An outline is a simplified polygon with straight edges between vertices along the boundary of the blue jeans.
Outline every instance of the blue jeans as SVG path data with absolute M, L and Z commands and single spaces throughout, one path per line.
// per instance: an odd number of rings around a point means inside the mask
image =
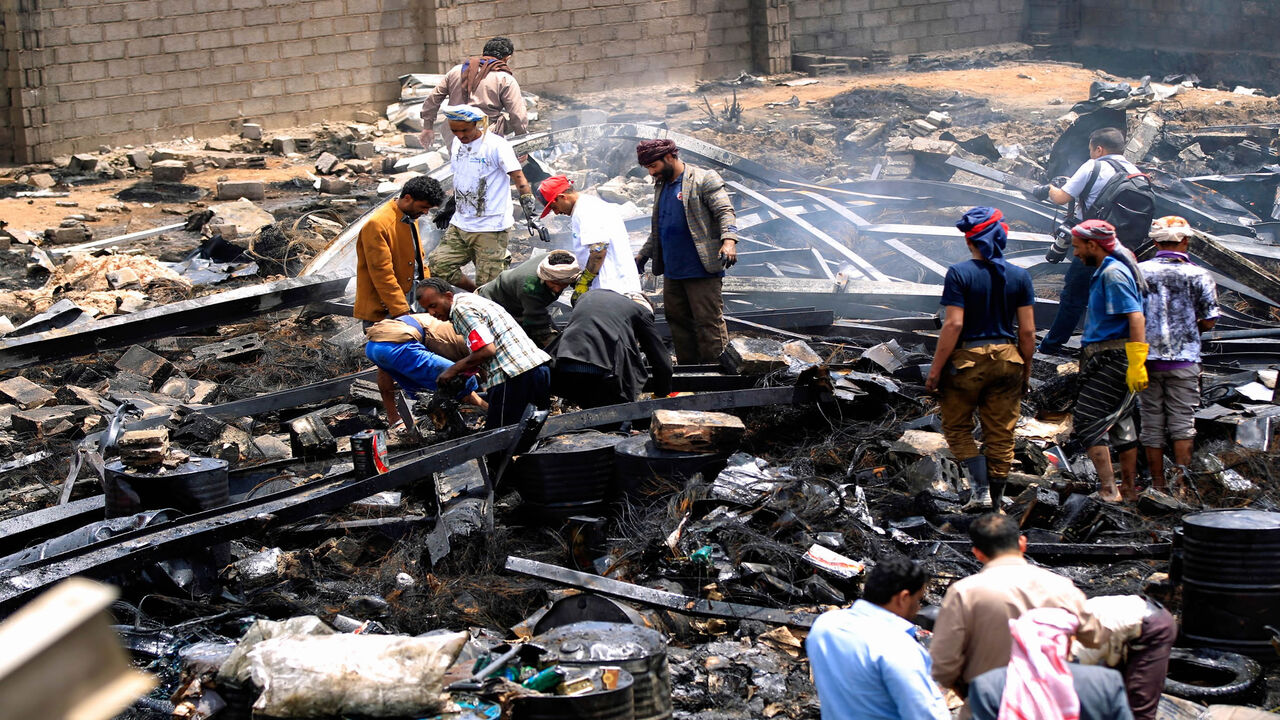
M 1072 258 L 1063 282 L 1057 313 L 1051 326 L 1039 347 L 1041 352 L 1057 351 L 1067 342 L 1080 325 L 1086 309 L 1093 270 L 1077 258 Z

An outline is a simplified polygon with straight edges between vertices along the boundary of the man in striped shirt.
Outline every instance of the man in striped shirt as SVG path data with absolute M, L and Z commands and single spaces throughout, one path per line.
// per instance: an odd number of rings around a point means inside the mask
M 478 373 L 489 403 L 486 427 L 490 429 L 518 422 L 527 404 L 533 404 L 540 409 L 548 409 L 550 404 L 550 357 L 538 347 L 500 305 L 472 293 L 454 294 L 450 285 L 442 279 L 433 277 L 424 280 L 418 291 L 418 302 L 430 314 L 440 320 L 448 320 L 467 343 L 470 354 L 438 374 L 437 384 L 444 388 L 455 379 Z
M 1103 220 L 1088 220 L 1072 228 L 1073 252 L 1087 267 L 1096 268 L 1092 275 L 1083 336 L 1077 400 L 1073 412 L 1073 443 L 1085 448 L 1096 469 L 1101 486 L 1099 496 L 1104 501 L 1136 500 L 1137 438 L 1133 420 L 1136 397 L 1148 384 L 1146 366 L 1147 350 L 1141 274 L 1131 253 L 1118 243 L 1113 226 Z M 1112 445 L 1118 452 L 1122 477 L 1121 489 L 1117 489 L 1111 458 Z

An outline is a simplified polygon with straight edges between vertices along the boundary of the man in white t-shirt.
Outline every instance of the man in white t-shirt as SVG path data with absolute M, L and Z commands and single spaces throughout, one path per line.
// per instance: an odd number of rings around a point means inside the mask
M 1066 205 L 1075 199 L 1077 205 L 1077 220 L 1092 217 L 1088 212 L 1109 180 L 1117 171 L 1109 161 L 1118 162 L 1129 174 L 1140 171 L 1122 155 L 1125 143 L 1124 134 L 1117 128 L 1103 128 L 1093 132 L 1089 139 L 1090 158 L 1060 187 L 1040 185 L 1031 192 L 1039 200 L 1049 200 L 1060 205 Z M 1073 257 L 1064 279 L 1057 312 L 1053 323 L 1039 347 L 1039 351 L 1048 354 L 1060 354 L 1083 317 L 1088 298 L 1089 287 L 1094 269 L 1088 268 L 1077 258 Z M 1097 174 L 1090 187 L 1090 180 L 1096 170 Z
M 454 213 L 440 243 L 428 258 L 432 276 L 439 277 L 460 288 L 470 291 L 494 278 L 510 265 L 508 246 L 514 221 L 510 190 L 513 182 L 518 189 L 522 208 L 528 218 L 535 211 L 532 190 L 509 143 L 500 136 L 488 131 L 485 115 L 473 106 L 461 105 L 444 111 L 454 138 L 451 149 Z M 470 261 L 475 265 L 475 279 L 468 278 L 460 269 Z
M 570 215 L 573 244 L 571 248 L 583 270 L 574 289 L 574 300 L 589 289 L 602 288 L 624 294 L 642 295 L 642 288 L 624 222 L 617 206 L 594 196 L 581 194 L 573 189 L 571 180 L 564 176 L 553 176 L 542 181 L 539 186 L 539 192 L 547 203 L 542 213 L 542 218 L 554 210 L 557 215 Z

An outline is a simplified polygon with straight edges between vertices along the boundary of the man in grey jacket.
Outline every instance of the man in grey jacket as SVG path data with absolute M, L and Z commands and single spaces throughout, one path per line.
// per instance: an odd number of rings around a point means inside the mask
M 654 261 L 654 275 L 664 275 L 663 296 L 664 311 L 679 364 L 716 363 L 727 344 L 728 336 L 723 315 L 722 286 L 724 271 L 736 262 L 737 229 L 735 213 L 721 177 L 714 171 L 688 165 L 679 159 L 674 141 L 663 139 L 640 142 L 637 147 L 637 159 L 655 181 L 655 198 L 650 237 L 635 258 L 640 273 L 650 258 Z

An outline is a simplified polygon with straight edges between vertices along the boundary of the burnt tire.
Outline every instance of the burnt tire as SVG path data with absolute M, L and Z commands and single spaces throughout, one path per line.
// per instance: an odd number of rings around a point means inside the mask
M 1170 656 L 1169 671 L 1164 683 L 1164 692 L 1179 698 L 1210 704 L 1228 702 L 1245 698 L 1256 688 L 1261 677 L 1262 669 L 1257 661 L 1239 654 L 1204 648 L 1173 648 Z M 1200 682 L 1193 683 L 1174 680 L 1172 676 L 1176 674 L 1185 679 L 1189 674 L 1197 672 L 1203 676 Z

